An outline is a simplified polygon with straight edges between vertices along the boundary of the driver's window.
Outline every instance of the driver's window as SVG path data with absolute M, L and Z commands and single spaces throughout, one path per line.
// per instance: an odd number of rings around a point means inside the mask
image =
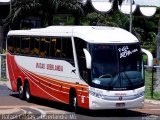
M 74 38 L 75 42 L 77 57 L 78 63 L 80 75 L 81 75 L 82 79 L 86 81 L 87 83 L 89 76 L 88 69 L 86 67 L 86 62 L 85 55 L 83 51 L 83 48 L 86 48 L 86 42 L 83 40 L 79 38 Z

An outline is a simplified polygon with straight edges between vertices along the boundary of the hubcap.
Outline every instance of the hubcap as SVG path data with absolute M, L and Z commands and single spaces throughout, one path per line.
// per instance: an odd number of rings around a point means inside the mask
M 73 99 L 73 106 L 76 107 L 76 103 L 77 101 L 75 96 Z
M 21 85 L 19 88 L 19 93 L 22 94 L 23 92 L 23 87 Z

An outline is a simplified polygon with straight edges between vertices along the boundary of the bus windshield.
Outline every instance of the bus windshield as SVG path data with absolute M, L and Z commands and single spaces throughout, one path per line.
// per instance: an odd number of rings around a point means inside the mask
M 92 58 L 91 78 L 91 85 L 94 87 L 109 90 L 132 90 L 144 86 L 143 71 L 143 67 L 141 53 L 139 44 L 135 44 L 117 45 L 113 44 L 115 45 L 90 44 L 90 51 Z

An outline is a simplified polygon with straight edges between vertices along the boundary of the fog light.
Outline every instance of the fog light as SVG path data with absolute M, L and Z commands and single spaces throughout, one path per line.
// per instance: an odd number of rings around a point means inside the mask
M 92 106 L 96 107 L 94 106 L 96 106 L 96 102 L 92 101 Z

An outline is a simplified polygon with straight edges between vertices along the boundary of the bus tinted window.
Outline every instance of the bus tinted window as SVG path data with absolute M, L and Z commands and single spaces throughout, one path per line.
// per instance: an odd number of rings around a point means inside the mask
M 30 39 L 30 43 L 29 47 L 30 45 L 30 50 L 29 54 L 30 56 L 34 56 L 34 38 L 32 36 Z
M 34 56 L 39 56 L 39 52 L 40 44 L 40 38 L 36 37 L 34 39 Z
M 14 51 L 14 39 L 11 35 L 10 37 L 9 35 L 7 43 L 7 48 L 10 53 L 13 53 Z
M 72 43 L 71 38 L 62 38 L 62 42 L 61 46 L 62 44 L 61 49 L 61 55 L 62 59 L 64 59 L 72 64 L 74 63 L 73 59 L 74 61 L 73 54 Z
M 14 53 L 16 54 L 20 54 L 20 42 L 21 38 L 17 36 L 18 37 L 14 37 Z
M 87 43 L 83 40 L 79 38 L 74 38 L 75 42 L 77 56 L 79 69 L 80 74 L 83 80 L 87 81 L 88 80 L 90 76 L 89 77 L 89 72 L 86 67 L 86 63 L 85 56 L 83 50 L 83 49 L 87 47 Z
M 73 50 L 71 37 L 46 37 L 38 36 L 40 37 L 22 36 L 17 36 L 15 37 L 8 37 L 8 49 L 11 53 L 24 55 L 29 56 L 37 57 L 48 58 L 59 59 L 64 60 L 71 63 L 73 66 L 74 64 Z
M 29 55 L 29 47 L 30 37 L 21 37 L 21 54 L 24 55 Z
M 49 49 L 50 39 L 48 38 L 43 37 L 41 38 L 40 39 L 40 57 L 49 57 Z
M 45 49 L 46 53 L 45 56 L 48 57 L 49 57 L 50 53 L 50 47 L 51 39 L 50 38 L 46 38 L 45 41 Z
M 56 38 L 56 39 L 55 52 L 54 50 L 55 54 L 55 57 L 60 58 L 61 58 L 61 38 Z
M 73 59 L 73 54 L 72 43 L 71 38 L 62 38 L 62 58 Z
M 55 38 L 51 38 L 50 45 L 50 55 L 51 59 L 53 57 L 55 57 L 56 44 L 57 39 Z

